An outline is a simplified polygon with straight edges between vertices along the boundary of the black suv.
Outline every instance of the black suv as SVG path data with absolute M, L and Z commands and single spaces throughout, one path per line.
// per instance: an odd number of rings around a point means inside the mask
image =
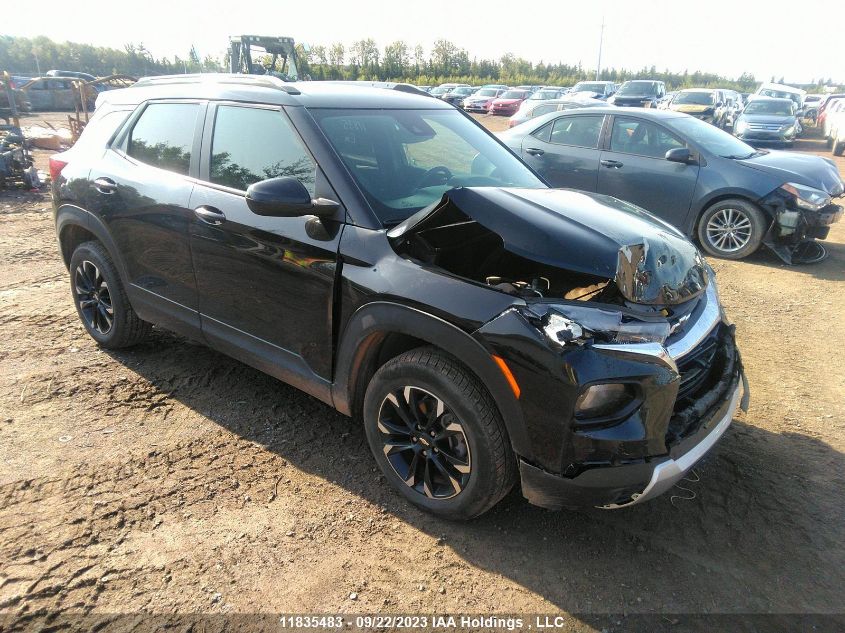
M 186 334 L 285 381 L 362 421 L 373 455 L 390 483 L 413 503 L 448 518 L 471 518 L 494 506 L 520 477 L 523 494 L 533 503 L 550 508 L 583 505 L 618 507 L 643 501 L 669 488 L 716 442 L 731 421 L 741 391 L 742 371 L 732 328 L 724 319 L 711 269 L 682 234 L 637 207 L 606 196 L 552 189 L 503 145 L 461 111 L 420 93 L 318 82 L 290 84 L 269 77 L 207 76 L 145 79 L 130 88 L 101 94 L 97 111 L 77 145 L 52 159 L 54 208 L 61 254 L 70 272 L 72 297 L 87 331 L 102 347 L 117 348 L 139 342 L 154 324 Z

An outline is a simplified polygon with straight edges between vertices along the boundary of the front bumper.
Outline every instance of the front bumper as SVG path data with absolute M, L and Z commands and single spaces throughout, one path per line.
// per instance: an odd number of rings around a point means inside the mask
M 778 131 L 754 130 L 747 130 L 741 133 L 735 133 L 736 138 L 745 141 L 784 143 L 792 142 L 796 135 L 795 129 L 789 133 Z
M 494 348 L 504 356 L 522 389 L 520 401 L 526 431 L 531 439 L 528 450 L 518 450 L 523 494 L 533 504 L 552 509 L 582 506 L 619 507 L 655 497 L 673 484 L 714 445 L 730 423 L 745 382 L 732 326 L 724 322 L 715 287 L 712 283 L 686 318 L 685 326 L 661 345 L 656 343 L 595 343 L 566 346 L 563 351 L 543 350 L 537 337 L 531 346 L 514 341 L 518 318 L 511 312 L 482 328 L 489 342 L 507 341 L 511 349 Z M 620 410 L 619 416 L 593 422 L 574 417 L 574 402 L 586 384 L 617 382 L 635 385 L 636 399 L 630 408 Z M 531 375 L 524 373 L 518 357 L 532 360 Z
M 638 504 L 654 498 L 669 490 L 688 473 L 690 469 L 708 453 L 729 427 L 741 397 L 742 387 L 739 378 L 734 382 L 728 398 L 703 425 L 706 429 L 704 437 L 685 453 L 677 457 L 658 458 L 652 462 L 586 470 L 581 476 L 570 479 L 547 472 L 521 459 L 519 465 L 523 494 L 531 504 L 555 510 L 565 507 L 597 506 L 603 509 L 617 509 Z

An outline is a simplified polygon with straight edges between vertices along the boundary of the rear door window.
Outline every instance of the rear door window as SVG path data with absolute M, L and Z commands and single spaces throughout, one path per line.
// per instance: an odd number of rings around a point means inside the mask
M 199 104 L 191 103 L 153 103 L 146 107 L 140 117 L 135 123 L 130 133 L 127 146 L 128 155 L 146 164 L 180 174 L 188 174 L 189 170 L 197 118 L 200 108 Z
M 580 115 L 578 116 L 567 116 L 559 118 L 555 121 L 551 133 L 550 142 L 553 143 L 588 148 L 597 148 L 603 120 L 603 115 Z
M 212 140 L 212 152 L 210 166 L 210 182 L 243 191 L 254 183 L 266 179 L 286 176 L 298 178 L 313 197 L 315 192 L 316 164 L 285 115 L 276 109 L 221 105 L 217 109 Z

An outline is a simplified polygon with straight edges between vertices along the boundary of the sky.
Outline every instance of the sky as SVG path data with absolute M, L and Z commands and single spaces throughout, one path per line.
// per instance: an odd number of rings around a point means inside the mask
M 39 20 L 35 13 L 4 21 L 0 34 L 33 37 L 41 34 L 60 41 L 66 40 L 120 48 L 127 42 L 143 43 L 155 57 L 180 55 L 184 59 L 193 44 L 201 57 L 206 55 L 223 56 L 230 34 L 286 35 L 309 45 L 343 42 L 347 47 L 357 39 L 372 38 L 381 46 L 402 39 L 412 47 L 421 43 L 428 53 L 435 40 L 446 39 L 467 50 L 470 57 L 497 59 L 507 52 L 532 61 L 579 63 L 586 69 L 596 68 L 601 26 L 605 22 L 602 67 L 637 69 L 654 65 L 660 70 L 715 72 L 732 78 L 749 71 L 761 80 L 784 77 L 787 82 L 804 83 L 823 78 L 845 83 L 845 33 L 845 1 L 803 0 L 795 3 L 784 0 L 712 0 L 705 2 L 642 0 L 536 0 L 530 3 L 495 0 L 472 2 L 456 0 L 254 0 L 242 3 L 223 1 L 146 0 L 139 2 L 88 0 L 41 0 L 37 15 L 62 17 Z

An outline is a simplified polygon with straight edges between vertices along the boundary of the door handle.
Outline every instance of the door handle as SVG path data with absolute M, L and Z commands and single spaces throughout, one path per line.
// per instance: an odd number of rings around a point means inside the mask
M 216 208 L 208 206 L 198 206 L 194 211 L 195 216 L 200 220 L 207 224 L 215 226 L 221 225 L 226 219 L 225 215 Z
M 93 181 L 94 188 L 101 193 L 106 194 L 110 194 L 114 193 L 117 189 L 117 185 L 112 179 L 105 177 L 100 177 Z
M 605 167 L 618 169 L 623 167 L 623 163 L 619 161 L 613 160 L 604 159 L 600 160 L 600 164 Z
M 545 153 L 544 150 L 537 148 L 527 148 L 526 151 L 529 155 L 536 156 L 541 156 Z

